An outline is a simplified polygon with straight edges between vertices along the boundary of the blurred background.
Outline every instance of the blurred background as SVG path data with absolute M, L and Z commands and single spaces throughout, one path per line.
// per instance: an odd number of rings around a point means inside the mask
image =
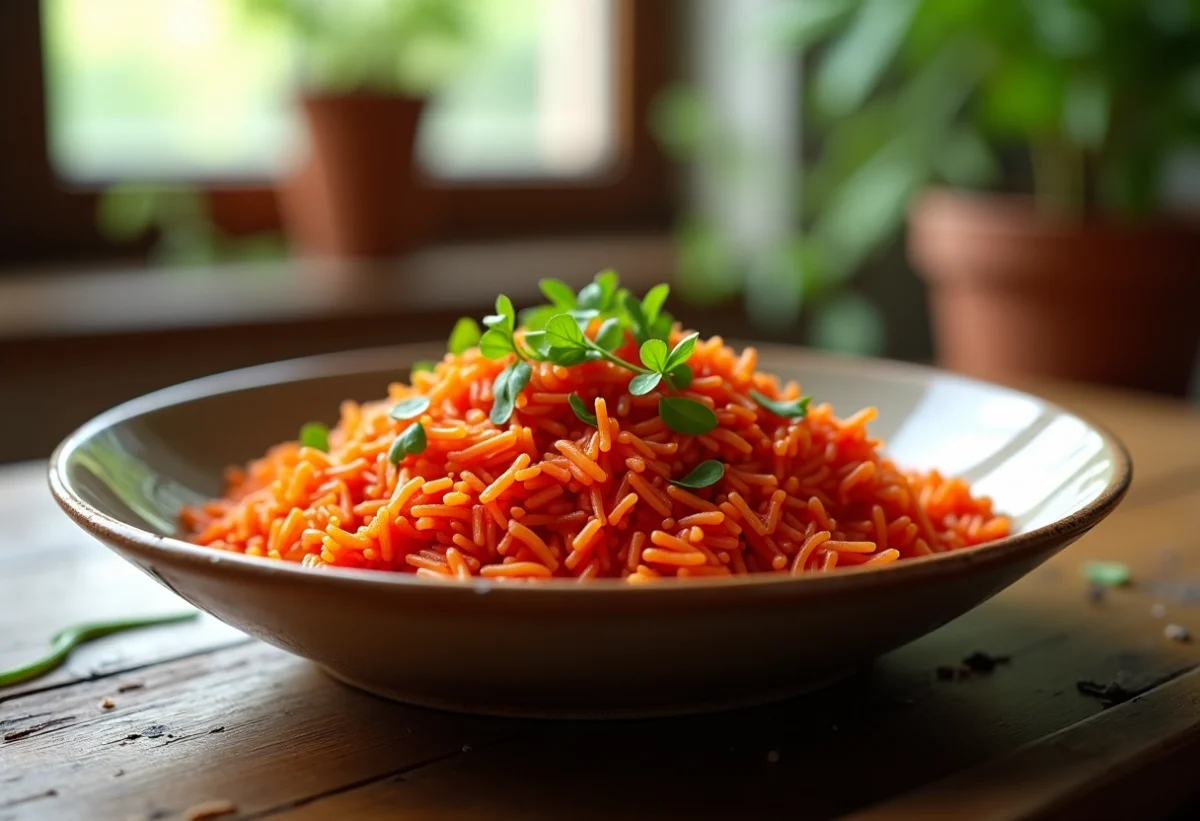
M 933 363 L 1003 382 L 1056 377 L 1176 395 L 1194 395 L 1200 295 L 1200 0 L 200 0 L 9 0 L 0 11 L 0 426 L 0 462 L 44 456 L 73 427 L 113 404 L 166 385 L 235 367 L 347 348 L 443 338 L 457 315 L 485 312 L 498 290 L 531 305 L 540 278 L 554 276 L 579 286 L 609 266 L 637 291 L 669 281 L 672 313 L 701 332 Z

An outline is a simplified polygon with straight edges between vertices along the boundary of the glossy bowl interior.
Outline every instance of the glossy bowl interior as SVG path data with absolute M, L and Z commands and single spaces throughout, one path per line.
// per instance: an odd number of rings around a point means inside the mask
M 632 586 L 618 581 L 432 584 L 401 573 L 313 569 L 192 546 L 174 537 L 180 507 L 221 493 L 223 469 L 255 457 L 314 418 L 334 422 L 340 400 L 381 398 L 389 381 L 406 378 L 409 363 L 439 353 L 428 346 L 410 346 L 289 361 L 193 381 L 119 406 L 87 424 L 62 443 L 50 463 L 50 485 L 61 506 L 81 527 L 194 605 L 262 640 L 313 660 L 350 683 L 399 699 L 444 708 L 511 715 L 646 715 L 676 713 L 753 703 L 805 691 L 853 672 L 880 654 L 913 640 L 989 598 L 1089 530 L 1116 507 L 1131 480 L 1127 451 L 1109 433 L 1037 397 L 928 369 L 888 362 L 837 358 L 785 347 L 760 346 L 760 368 L 802 381 L 804 390 L 846 415 L 871 404 L 881 411 L 872 429 L 899 463 L 964 476 L 1014 518 L 1014 536 L 988 545 L 872 569 L 854 568 L 796 578 L 769 575 Z

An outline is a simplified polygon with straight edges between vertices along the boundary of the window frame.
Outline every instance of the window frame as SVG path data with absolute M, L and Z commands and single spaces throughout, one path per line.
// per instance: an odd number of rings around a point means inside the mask
M 436 240 L 453 240 L 512 235 L 549 235 L 580 232 L 646 230 L 669 227 L 676 193 L 671 166 L 651 134 L 647 120 L 651 102 L 657 93 L 677 76 L 678 0 L 614 0 L 614 133 L 616 144 L 614 165 L 592 177 L 445 181 L 447 212 Z M 16 0 L 0 5 L 0 85 L 6 89 L 6 108 L 0 144 L 0 264 L 51 259 L 100 258 L 129 255 L 129 246 L 116 247 L 97 232 L 94 215 L 98 193 L 95 187 L 73 186 L 56 175 L 49 156 L 40 0 Z M 280 229 L 280 217 L 274 187 L 268 182 L 196 182 L 207 194 L 214 221 L 224 230 L 237 234 Z

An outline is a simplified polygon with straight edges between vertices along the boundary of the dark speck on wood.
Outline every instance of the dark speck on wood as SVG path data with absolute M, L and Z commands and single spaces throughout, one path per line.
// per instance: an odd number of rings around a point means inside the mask
M 4 742 L 9 742 L 19 740 L 41 731 L 67 722 L 76 718 L 76 716 L 68 716 L 51 720 L 17 730 L 6 732 L 3 737 Z
M 1005 655 L 992 655 L 981 651 L 977 651 L 963 659 L 962 663 L 973 672 L 978 673 L 990 673 L 1000 664 L 1006 664 L 1010 662 L 1010 657 Z
M 141 689 L 146 685 L 140 682 L 131 682 L 119 686 L 117 690 L 118 693 L 125 693 Z
M 161 737 L 167 733 L 167 727 L 163 725 L 152 725 L 143 729 L 142 733 L 145 737 L 153 739 Z
M 208 732 L 211 734 L 221 733 L 226 729 L 223 725 L 212 729 Z

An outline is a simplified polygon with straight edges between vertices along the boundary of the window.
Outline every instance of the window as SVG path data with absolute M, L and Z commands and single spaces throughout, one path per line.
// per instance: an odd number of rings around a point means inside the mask
M 0 262 L 128 254 L 98 236 L 94 206 L 99 188 L 116 180 L 175 180 L 201 187 L 219 224 L 228 231 L 259 231 L 279 225 L 272 183 L 299 155 L 302 133 L 292 106 L 294 57 L 281 37 L 245 18 L 246 0 L 17 0 L 0 4 L 0 82 L 7 91 L 0 173 Z M 672 175 L 645 123 L 650 101 L 675 76 L 676 0 L 476 0 L 483 33 L 459 79 L 438 96 L 424 124 L 419 154 L 426 169 L 450 191 L 441 238 L 666 228 L 671 222 Z
M 50 150 L 55 171 L 71 181 L 90 183 L 121 179 L 268 178 L 287 170 L 298 153 L 301 133 L 292 104 L 296 58 L 283 32 L 255 15 L 245 0 L 43 0 Z M 477 0 L 470 10 L 476 38 L 460 76 L 437 97 L 428 114 L 419 150 L 424 165 L 435 175 L 446 179 L 577 177 L 600 173 L 613 160 L 615 135 L 612 98 L 612 0 Z

